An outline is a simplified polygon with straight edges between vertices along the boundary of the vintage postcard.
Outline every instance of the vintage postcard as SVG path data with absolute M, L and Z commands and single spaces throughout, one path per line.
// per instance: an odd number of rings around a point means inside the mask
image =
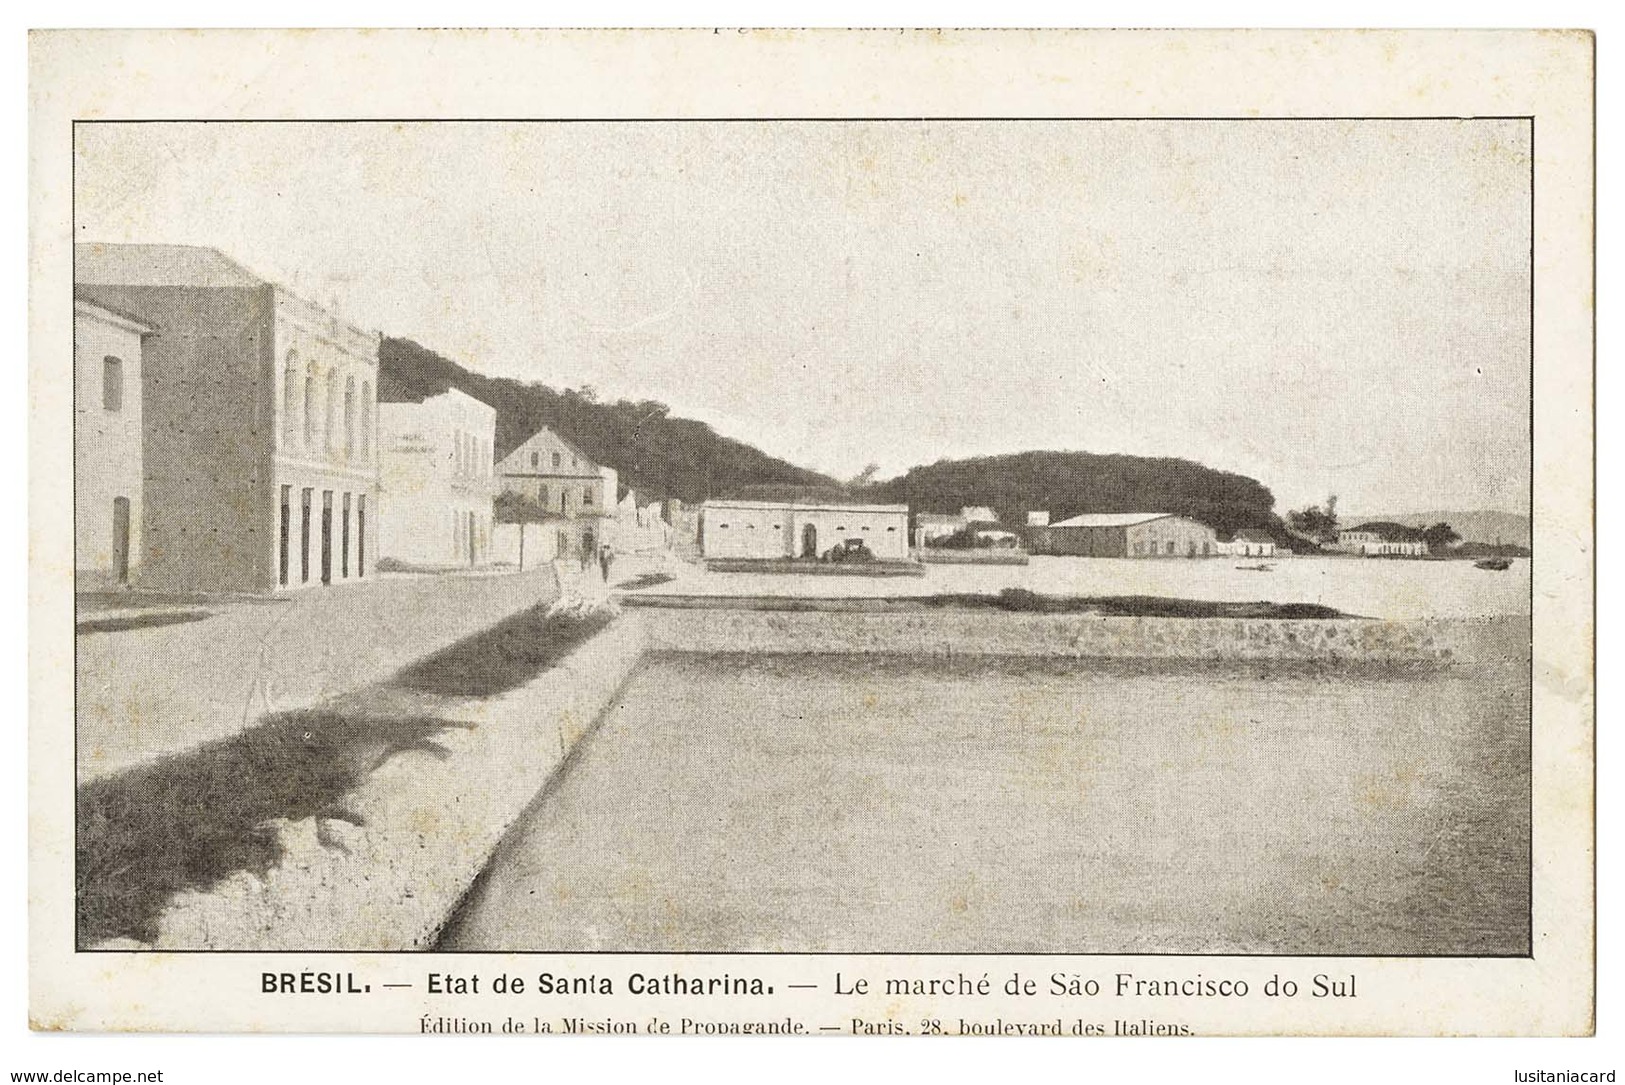
M 36 1028 L 71 1030 L 867 1036 L 1584 1035 L 1593 1028 L 1592 38 L 1583 32 L 60 32 L 31 40 L 31 1014 Z

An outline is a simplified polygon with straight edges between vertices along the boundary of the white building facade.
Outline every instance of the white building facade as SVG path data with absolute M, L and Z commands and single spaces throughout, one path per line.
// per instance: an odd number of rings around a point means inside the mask
M 1420 557 L 1429 554 L 1429 548 L 1420 531 L 1397 524 L 1378 522 L 1359 525 L 1353 528 L 1339 531 L 1338 540 L 1333 548 L 1342 552 L 1364 556 L 1387 556 Z
M 906 560 L 908 556 L 908 505 L 849 505 L 739 500 L 708 500 L 701 506 L 701 551 L 704 558 L 763 560 L 819 557 L 849 539 L 861 539 L 878 560 Z
M 496 485 L 494 470 L 495 409 L 455 388 L 420 399 L 405 398 L 379 403 L 380 557 L 403 566 L 436 568 L 484 566 L 492 560 L 493 501 Z
M 75 420 L 74 438 L 75 576 L 78 590 L 126 586 L 139 577 L 141 563 L 144 472 L 143 465 L 142 363 L 143 338 L 154 331 L 149 325 L 124 314 L 84 301 L 75 301 L 74 334 Z

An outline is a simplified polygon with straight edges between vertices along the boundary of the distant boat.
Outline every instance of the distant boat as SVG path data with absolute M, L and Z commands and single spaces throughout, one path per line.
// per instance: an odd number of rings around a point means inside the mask
M 1255 571 L 1266 572 L 1273 571 L 1273 565 L 1261 563 L 1256 565 L 1239 565 L 1235 567 L 1237 570 L 1246 571 Z
M 1510 567 L 1511 559 L 1507 558 L 1490 558 L 1474 562 L 1474 567 L 1479 569 L 1491 571 L 1506 571 Z

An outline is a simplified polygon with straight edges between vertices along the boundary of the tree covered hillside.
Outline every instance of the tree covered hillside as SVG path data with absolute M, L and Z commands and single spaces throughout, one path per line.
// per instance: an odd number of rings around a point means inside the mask
M 572 442 L 599 463 L 617 469 L 622 484 L 636 489 L 641 500 L 675 497 L 690 503 L 760 485 L 831 486 L 832 479 L 770 456 L 747 444 L 718 435 L 705 423 L 671 416 L 667 405 L 649 400 L 600 403 L 591 388 L 556 390 L 543 384 L 478 375 L 410 340 L 385 337 L 380 348 L 379 402 L 422 398 L 454 387 L 496 409 L 495 453 L 498 460 L 544 426 Z
M 968 505 L 990 505 L 1006 524 L 1022 524 L 1028 511 L 1047 510 L 1054 522 L 1082 513 L 1157 512 L 1180 514 L 1212 526 L 1223 537 L 1248 526 L 1268 531 L 1284 545 L 1290 538 L 1275 511 L 1272 492 L 1253 478 L 1212 469 L 1190 460 L 1071 452 L 1037 451 L 1000 456 L 940 461 L 864 489 L 867 500 L 909 503 L 913 511 L 953 513 Z

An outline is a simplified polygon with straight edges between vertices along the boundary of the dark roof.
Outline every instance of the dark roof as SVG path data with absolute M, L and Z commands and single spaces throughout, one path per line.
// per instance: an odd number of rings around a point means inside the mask
M 1420 541 L 1424 535 L 1423 530 L 1388 521 L 1371 521 L 1343 530 L 1374 533 L 1384 541 Z
M 147 331 L 142 334 L 148 334 L 156 331 L 152 324 L 143 318 L 117 306 L 111 305 L 98 298 L 92 290 L 76 285 L 74 291 L 75 300 L 84 302 L 126 320 L 139 325 Z

